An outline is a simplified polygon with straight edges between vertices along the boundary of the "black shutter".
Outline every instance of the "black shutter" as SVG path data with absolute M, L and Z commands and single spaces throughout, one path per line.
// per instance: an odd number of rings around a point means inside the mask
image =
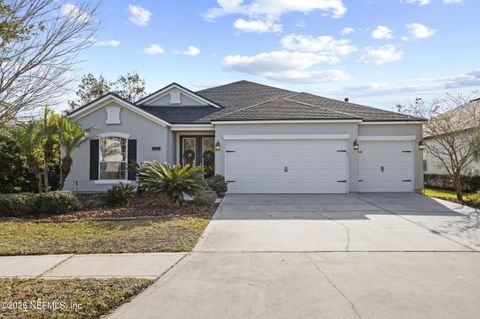
M 90 180 L 98 180 L 99 178 L 99 140 L 97 139 L 91 139 L 90 142 Z
M 128 162 L 128 180 L 135 180 L 136 178 L 137 164 L 137 140 L 132 139 L 128 139 L 128 157 L 127 155 Z

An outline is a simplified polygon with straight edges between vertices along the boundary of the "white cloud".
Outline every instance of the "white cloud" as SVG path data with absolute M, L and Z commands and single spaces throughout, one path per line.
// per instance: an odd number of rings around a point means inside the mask
M 393 38 L 392 31 L 389 27 L 380 25 L 378 25 L 374 31 L 372 33 L 372 38 L 377 39 L 391 39 Z
M 355 30 L 354 28 L 350 27 L 344 27 L 341 32 L 342 35 L 348 35 L 354 32 Z
M 404 53 L 400 51 L 398 51 L 394 45 L 387 45 L 381 46 L 376 48 L 370 47 L 365 48 L 365 52 L 360 58 L 357 62 L 363 64 L 372 64 L 379 65 L 384 64 L 389 62 L 398 61 L 403 59 Z
M 129 11 L 131 15 L 130 14 L 129 20 L 133 23 L 139 26 L 147 26 L 151 17 L 152 13 L 148 10 L 140 6 L 133 5 L 129 5 Z
M 370 83 L 363 85 L 343 87 L 341 90 L 359 95 L 364 95 L 368 96 L 375 95 L 386 95 L 403 93 L 424 92 L 440 92 L 444 94 L 446 90 L 460 89 L 461 88 L 476 87 L 480 85 L 480 70 L 475 70 L 470 72 L 452 76 L 447 76 L 435 78 L 424 78 L 404 80 L 387 83 Z
M 436 30 L 435 29 L 431 29 L 426 26 L 419 23 L 413 23 L 411 24 L 407 24 L 406 26 L 408 30 L 410 35 L 415 38 L 420 39 L 426 38 L 431 36 L 435 34 Z
M 282 29 L 282 25 L 275 22 L 276 21 L 251 20 L 237 19 L 234 24 L 235 28 L 245 32 L 254 32 L 258 33 L 271 32 L 280 32 Z
M 356 47 L 350 44 L 350 40 L 342 39 L 338 40 L 331 36 L 324 36 L 314 37 L 307 35 L 303 35 L 289 34 L 291 35 L 284 36 L 281 41 L 282 45 L 285 49 L 308 52 L 322 52 L 333 55 L 347 55 L 357 51 Z
M 189 56 L 195 56 L 199 54 L 200 54 L 200 49 L 192 45 L 190 45 L 187 50 L 183 51 L 179 51 L 175 50 L 172 52 L 175 54 L 181 54 Z
M 406 3 L 418 4 L 419 6 L 423 6 L 428 4 L 432 1 L 430 0 L 405 0 Z
M 282 14 L 290 12 L 300 12 L 305 14 L 316 10 L 320 10 L 330 14 L 334 18 L 338 18 L 343 16 L 347 10 L 342 0 L 256 0 L 252 0 L 248 2 L 241 0 L 217 0 L 218 6 L 214 8 L 209 9 L 204 16 L 207 20 L 212 20 L 216 18 L 230 14 L 241 14 L 257 18 L 259 17 L 275 19 L 279 19 Z
M 150 44 L 148 47 L 143 49 L 143 51 L 145 54 L 152 55 L 156 55 L 163 54 L 165 51 L 160 45 L 156 44 Z
M 119 40 L 111 39 L 93 39 L 93 45 L 96 46 L 111 46 L 116 47 L 120 45 L 120 41 Z
M 295 25 L 299 28 L 304 28 L 306 26 L 306 22 L 303 20 L 299 20 Z
M 289 81 L 303 83 L 314 83 L 319 82 L 344 80 L 350 78 L 343 70 L 336 69 L 322 70 L 307 70 L 311 67 L 323 63 L 333 63 L 338 62 L 338 58 L 325 55 L 318 54 L 311 52 L 272 51 L 262 53 L 252 56 L 247 56 L 233 55 L 225 57 L 222 64 L 225 69 L 256 75 L 262 76 L 268 79 L 279 81 Z
M 80 22 L 85 23 L 89 21 L 91 17 L 90 16 L 87 12 L 80 10 L 76 5 L 72 4 L 65 4 L 61 6 L 60 11 L 61 15 L 70 17 L 70 18 L 78 20 Z
M 462 0 L 443 0 L 443 3 L 448 4 L 458 3 L 462 3 L 464 1 Z

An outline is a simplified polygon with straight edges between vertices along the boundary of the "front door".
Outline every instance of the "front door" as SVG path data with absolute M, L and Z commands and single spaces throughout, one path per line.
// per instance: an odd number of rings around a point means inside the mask
M 214 144 L 215 144 L 213 136 L 182 136 L 181 139 L 181 164 L 185 165 L 188 164 L 192 166 L 196 166 L 200 165 L 204 166 L 207 175 L 213 175 L 214 169 L 214 159 L 215 155 Z

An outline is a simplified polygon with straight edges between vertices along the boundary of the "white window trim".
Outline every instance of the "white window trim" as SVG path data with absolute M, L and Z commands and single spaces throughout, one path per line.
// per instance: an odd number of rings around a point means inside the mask
M 95 179 L 94 184 L 99 184 L 103 185 L 110 184 L 121 184 L 119 183 L 128 184 L 133 184 L 131 183 L 135 181 L 129 180 L 96 180 Z
M 108 133 L 102 133 L 102 134 L 101 138 L 116 137 L 122 138 L 126 140 L 125 146 L 126 160 L 124 161 L 110 161 L 108 162 L 119 163 L 126 163 L 127 170 L 126 174 L 128 179 L 128 138 L 131 135 L 117 132 L 113 132 L 109 134 L 118 134 L 116 135 L 108 135 Z M 113 184 L 117 184 L 121 181 L 122 182 L 125 180 L 118 180 L 100 179 L 101 171 L 101 164 L 102 162 L 100 158 L 101 156 L 101 143 L 99 140 L 98 146 L 99 148 L 98 153 L 99 151 L 98 166 L 98 178 L 100 178 L 96 181 L 101 183 L 99 184 L 110 184 L 107 182 L 113 182 Z M 104 164 L 107 161 L 103 161 Z M 101 135 L 96 135 L 99 136 Z M 119 136 L 122 135 L 124 136 Z
M 129 139 L 131 135 L 127 133 L 117 132 L 106 132 L 102 133 L 94 134 L 98 137 L 104 138 L 105 137 L 118 137 L 126 139 Z
M 326 134 L 298 135 L 291 135 L 279 134 L 277 135 L 224 135 L 223 139 L 227 141 L 230 140 L 322 140 L 343 139 L 349 139 L 351 134 Z

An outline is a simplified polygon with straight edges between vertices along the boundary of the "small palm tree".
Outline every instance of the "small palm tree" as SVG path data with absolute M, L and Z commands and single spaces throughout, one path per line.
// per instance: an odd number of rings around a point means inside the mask
M 44 185 L 47 192 L 49 191 L 49 164 L 51 163 L 54 153 L 54 148 L 58 141 L 58 133 L 57 128 L 58 116 L 46 105 L 44 109 L 44 113 L 41 125 L 41 131 L 40 133 L 43 137 L 43 143 L 44 159 L 45 163 L 44 168 Z
M 176 204 L 181 204 L 184 200 L 184 194 L 191 196 L 194 196 L 204 189 L 206 185 L 202 166 L 192 167 L 190 165 L 180 166 L 182 165 L 171 166 L 167 163 L 163 164 L 156 162 L 146 162 L 140 167 L 138 181 L 140 189 L 146 193 L 159 194 L 164 194 Z
M 45 165 L 41 145 L 42 138 L 41 129 L 38 122 L 33 122 L 26 123 L 10 131 L 8 135 L 16 143 L 20 150 L 26 157 L 28 169 L 36 176 L 37 180 L 38 192 L 42 193 L 42 167 Z
M 93 128 L 82 129 L 77 122 L 71 119 L 64 115 L 57 119 L 57 126 L 60 138 L 60 143 L 62 152 L 61 156 L 60 179 L 60 183 L 59 190 L 63 189 L 65 179 L 70 172 L 73 162 L 72 156 L 71 155 L 74 149 L 87 140 L 91 137 L 89 133 Z

